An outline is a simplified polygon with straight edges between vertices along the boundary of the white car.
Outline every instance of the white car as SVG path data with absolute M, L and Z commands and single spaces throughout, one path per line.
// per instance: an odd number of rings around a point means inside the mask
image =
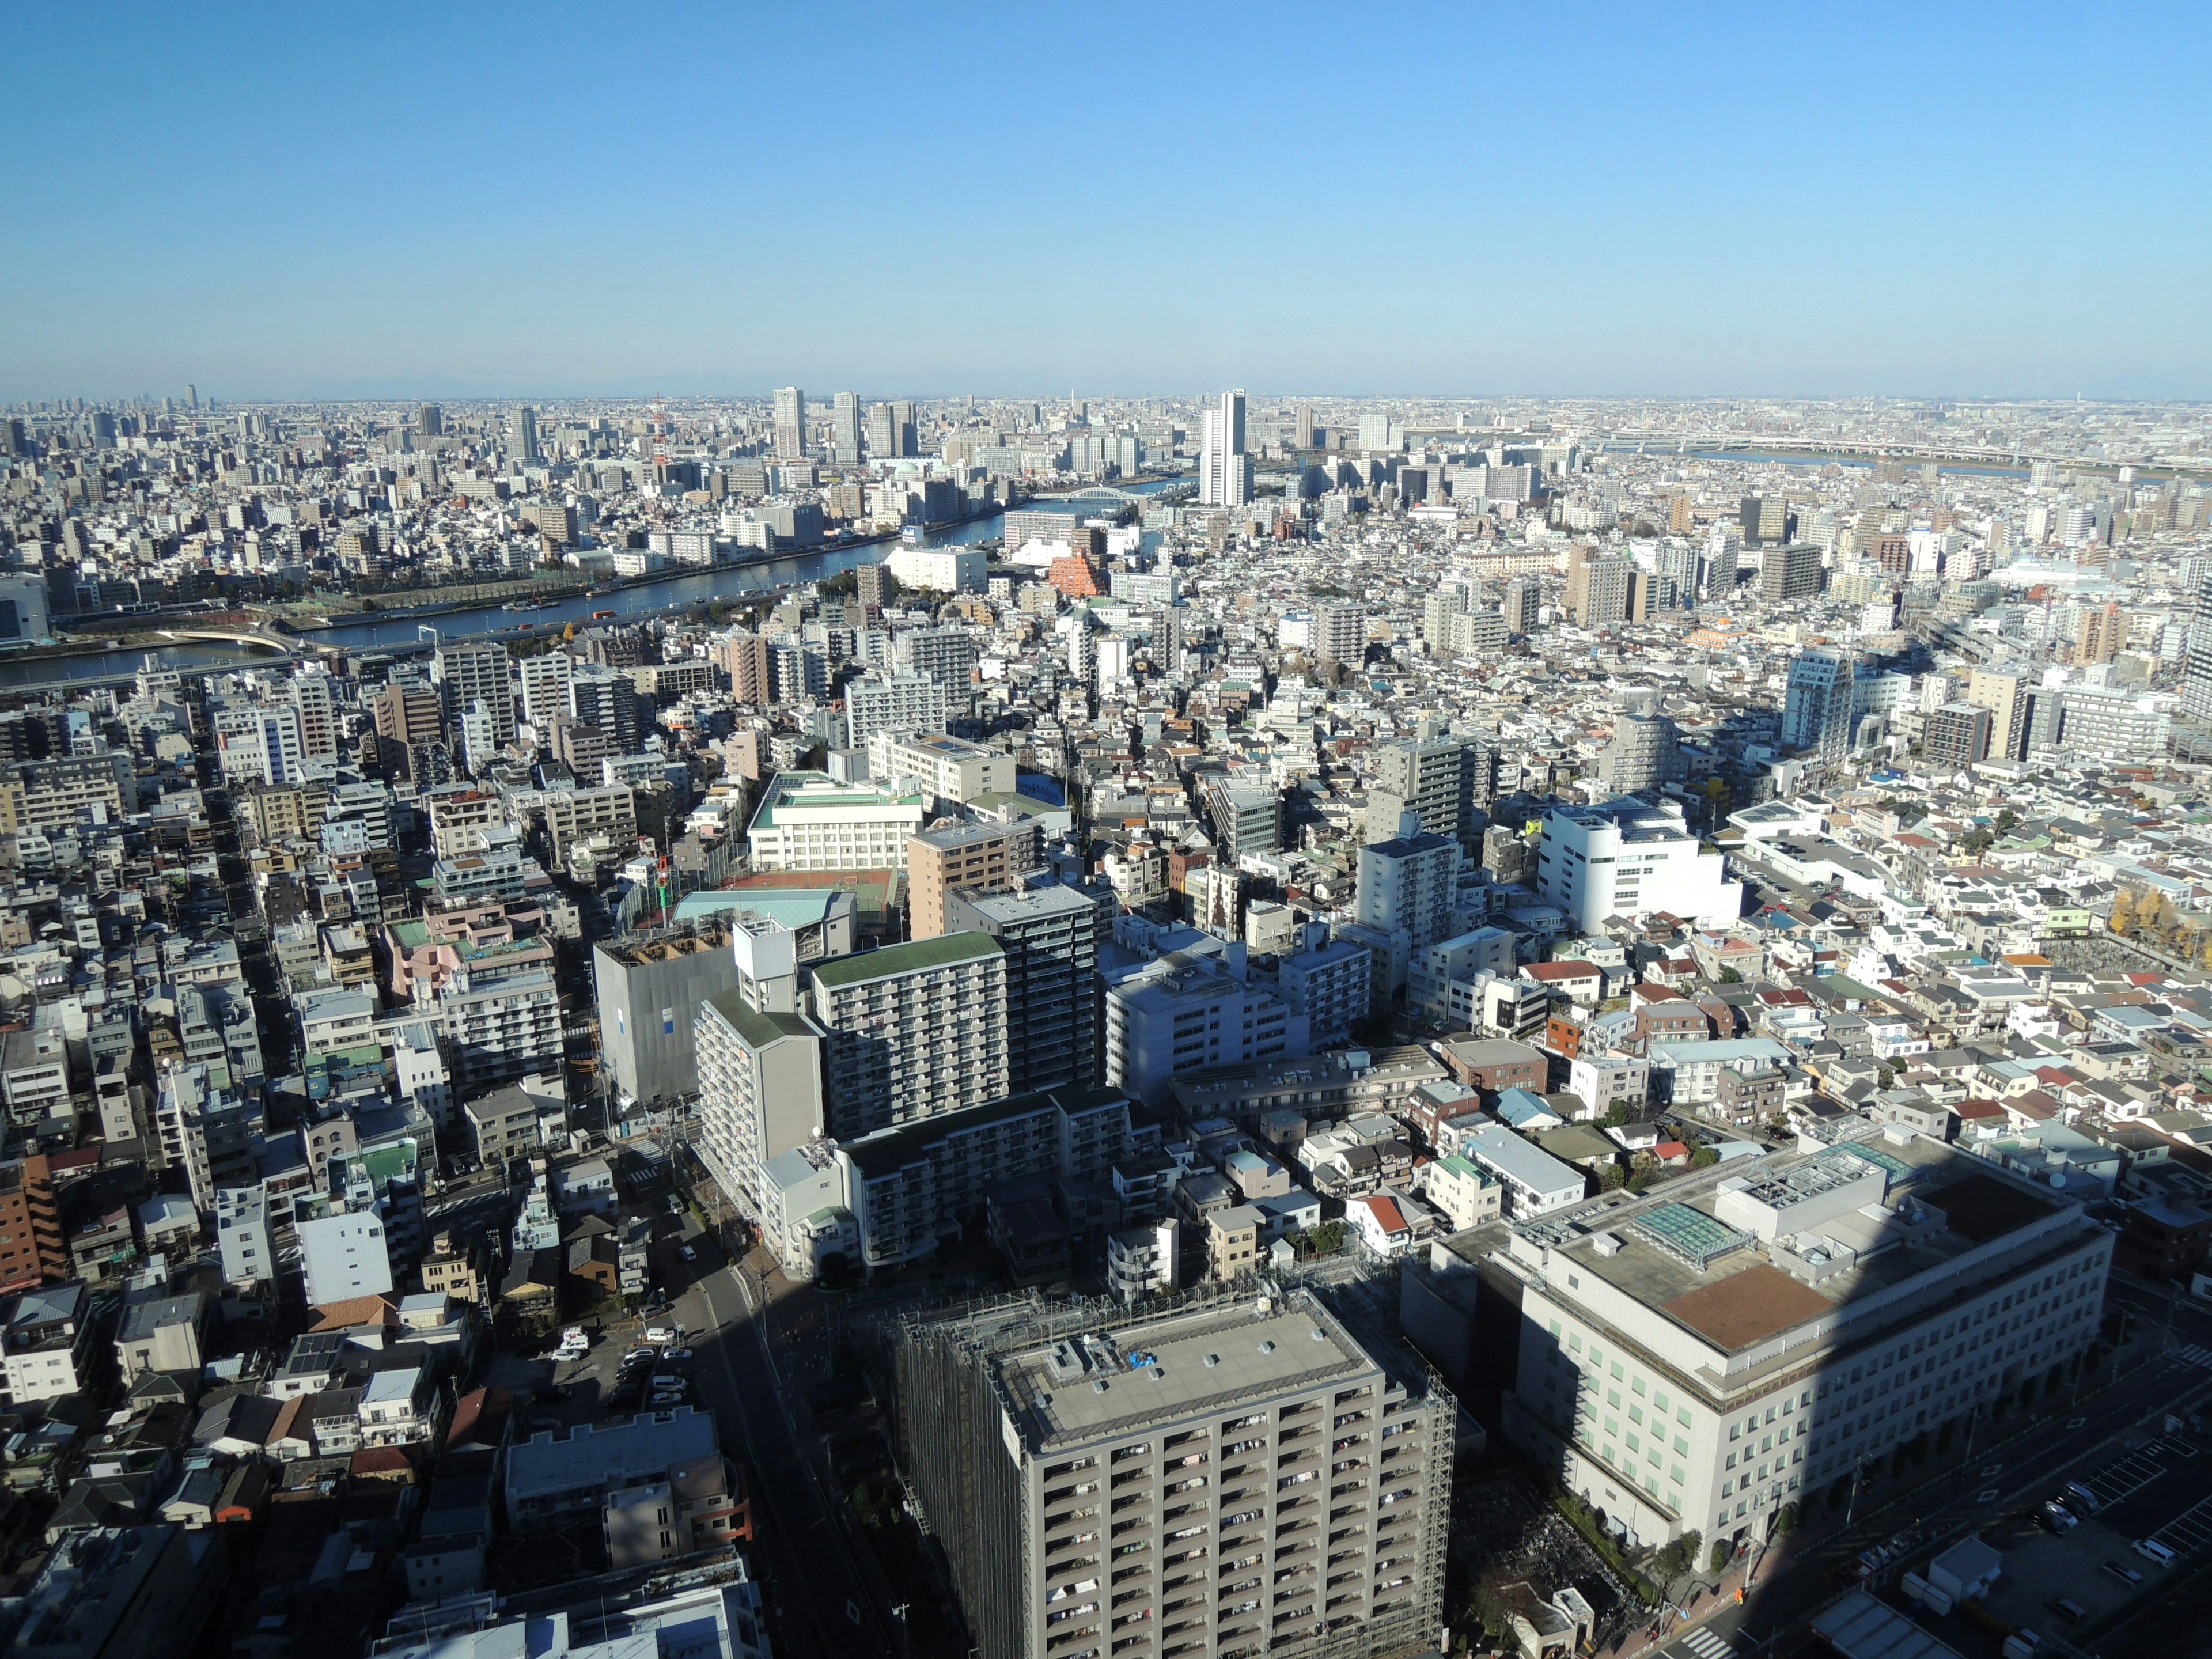
M 643 1340 L 648 1344 L 664 1345 L 676 1341 L 678 1333 L 672 1328 L 663 1326 L 653 1326 L 647 1328 L 643 1334 Z

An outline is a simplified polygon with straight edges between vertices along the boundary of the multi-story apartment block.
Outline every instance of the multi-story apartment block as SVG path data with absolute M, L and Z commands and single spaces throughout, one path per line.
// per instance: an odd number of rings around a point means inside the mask
M 1113 1654 L 1128 1659 L 1364 1656 L 1432 1640 L 1440 1617 L 1455 1403 L 1428 1377 L 1386 1367 L 1308 1291 L 1262 1289 L 1232 1297 L 1217 1291 L 1170 1311 L 1117 1325 L 1088 1308 L 1012 1302 L 960 1318 L 915 1318 L 897 1350 L 904 1462 L 933 1531 L 942 1538 L 971 1630 L 983 1659 Z
M 1008 1093 L 1007 966 L 1005 949 L 985 933 L 951 933 L 818 964 L 811 971 L 808 1010 L 823 1031 L 830 1130 L 841 1139 L 1000 1098 Z
M 729 1199 L 768 1231 L 773 1220 L 763 1172 L 769 1164 L 826 1133 L 827 1126 L 822 1068 L 823 1032 L 797 1012 L 761 1012 L 737 990 L 710 996 L 696 1011 L 696 1052 L 702 1122 L 696 1148 Z
M 1477 836 L 1477 811 L 1494 798 L 1498 766 L 1498 750 L 1492 744 L 1467 737 L 1446 737 L 1390 745 L 1377 751 L 1369 782 L 1368 837 L 1379 842 L 1397 831 L 1399 815 L 1408 811 L 1419 814 L 1420 831 L 1467 843 Z
M 1008 824 L 957 824 L 921 831 L 908 839 L 906 861 L 909 887 L 909 934 L 915 940 L 933 938 L 950 930 L 945 914 L 945 895 L 956 887 L 976 893 L 1004 890 L 1013 885 L 1017 878 L 1041 864 L 1041 831 L 1034 822 L 1024 821 Z
M 945 898 L 946 927 L 995 938 L 1006 952 L 1008 1091 L 1015 1094 L 1098 1082 L 1102 1066 L 1102 992 L 1097 958 L 1108 920 L 1095 894 L 1065 885 L 1036 885 L 1010 894 L 957 890 Z
M 1457 841 L 1448 836 L 1412 827 L 1413 812 L 1403 810 L 1394 825 L 1372 839 L 1359 849 L 1356 877 L 1356 915 L 1360 925 L 1407 934 L 1409 953 L 1425 951 L 1431 944 L 1455 934 L 1454 908 L 1462 852 Z
M 864 1267 L 870 1271 L 925 1257 L 984 1204 L 994 1185 L 1025 1176 L 1050 1176 L 1102 1182 L 1131 1147 L 1130 1102 L 1118 1090 L 1069 1088 L 1015 1097 L 878 1132 L 836 1148 L 836 1188 L 842 1207 L 851 1214 Z
M 879 733 L 903 737 L 944 732 L 948 723 L 948 701 L 944 684 L 926 672 L 868 675 L 848 683 L 845 689 L 848 748 L 866 749 Z
M 1876 1460 L 1948 1423 L 1963 1426 L 1998 1396 L 2066 1364 L 2090 1343 L 2099 1325 L 2113 1239 L 2065 1195 L 1896 1125 L 1876 1134 L 1768 1161 L 1751 1176 L 1711 1174 L 1640 1200 L 1619 1195 L 1516 1229 L 1491 1261 L 1521 1284 L 1522 1320 L 1517 1377 L 1505 1406 L 1506 1432 L 1576 1492 L 1648 1543 L 1695 1529 L 1711 1540 L 1770 1534 L 1785 1505 L 1804 1504 Z
M 871 776 L 887 782 L 911 779 L 939 801 L 968 802 L 987 794 L 1015 792 L 1017 768 L 1012 755 L 940 735 L 920 734 L 908 736 L 879 730 L 870 738 L 868 748 Z
M 1119 980 L 1107 989 L 1105 1009 L 1106 1081 L 1155 1106 L 1165 1103 L 1172 1079 L 1197 1072 L 1305 1055 L 1310 1047 L 1308 1022 L 1271 988 L 1241 978 L 1218 962 L 1177 953 L 1158 958 Z

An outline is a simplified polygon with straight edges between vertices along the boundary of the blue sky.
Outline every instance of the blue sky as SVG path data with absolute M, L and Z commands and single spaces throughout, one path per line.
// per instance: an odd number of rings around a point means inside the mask
M 1232 381 L 1273 392 L 2212 396 L 2205 63 L 2212 9 L 2103 6 L 870 7 L 34 6 L 9 1 L 9 162 L 0 176 L 0 399 L 181 391 L 224 397 L 757 392 L 780 383 L 908 393 L 1197 391 Z

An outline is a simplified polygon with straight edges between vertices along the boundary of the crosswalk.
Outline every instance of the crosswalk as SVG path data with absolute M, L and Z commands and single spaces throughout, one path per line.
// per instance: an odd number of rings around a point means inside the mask
M 1691 1632 L 1683 1640 L 1681 1644 L 1689 1649 L 1697 1659 L 1735 1659 L 1735 1650 L 1729 1642 L 1709 1630 L 1699 1628 Z
M 2175 1357 L 2185 1364 L 2205 1369 L 2212 1369 L 2212 1349 L 2198 1345 L 2191 1345 L 2179 1349 Z

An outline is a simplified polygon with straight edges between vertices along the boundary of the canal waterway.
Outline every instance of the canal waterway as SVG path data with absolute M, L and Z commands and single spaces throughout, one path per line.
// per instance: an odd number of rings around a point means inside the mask
M 366 617 L 302 633 L 301 639 L 323 646 L 370 652 L 416 644 L 424 629 L 434 629 L 440 640 L 514 634 L 527 622 L 532 633 L 591 623 L 597 612 L 611 612 L 607 623 L 637 622 L 678 612 L 707 601 L 787 589 L 886 558 L 900 544 L 890 541 L 812 551 L 740 568 L 720 567 L 690 576 L 640 584 L 598 595 L 579 594 L 520 615 L 497 604 L 422 617 Z M 0 690 L 64 684 L 113 682 L 134 675 L 149 654 L 165 667 L 199 673 L 252 660 L 251 649 L 218 643 L 185 643 L 152 649 L 136 647 L 79 655 L 0 660 Z M 925 535 L 925 546 L 968 545 L 1000 535 L 1004 512 L 985 515 Z M 1118 487 L 1139 495 L 1158 494 L 1184 481 L 1172 477 L 1139 479 Z

